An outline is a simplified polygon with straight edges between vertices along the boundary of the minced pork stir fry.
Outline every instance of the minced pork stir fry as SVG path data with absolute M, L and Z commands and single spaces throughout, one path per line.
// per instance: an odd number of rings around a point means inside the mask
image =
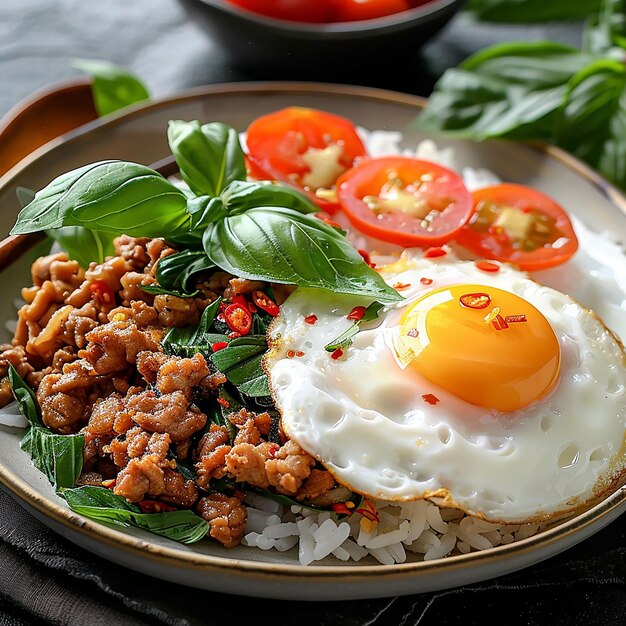
M 272 301 L 260 292 L 269 286 L 263 282 L 240 279 L 219 270 L 197 278 L 197 297 L 183 298 L 163 293 L 152 295 L 141 287 L 154 285 L 157 262 L 177 252 L 162 240 L 121 236 L 115 240 L 115 256 L 85 271 L 64 253 L 41 257 L 32 266 L 33 286 L 21 291 L 26 304 L 20 309 L 13 345 L 2 345 L 1 370 L 2 377 L 1 400 L 3 406 L 13 399 L 6 372 L 9 363 L 36 392 L 44 425 L 59 434 L 84 433 L 83 469 L 78 485 L 109 486 L 113 493 L 139 505 L 143 512 L 167 511 L 176 508 L 193 509 L 210 524 L 210 535 L 227 547 L 240 544 L 247 518 L 242 484 L 292 497 L 296 501 L 320 505 L 346 500 L 353 494 L 336 486 L 331 474 L 317 466 L 316 460 L 284 436 L 276 414 L 242 408 L 229 412 L 229 401 L 217 394 L 228 379 L 198 351 L 188 358 L 165 353 L 161 345 L 168 329 L 196 326 L 207 306 L 221 299 L 215 322 L 231 340 L 240 336 L 236 321 L 223 317 L 230 307 L 256 318 L 265 313 L 254 305 L 254 299 L 271 309 Z M 214 415 L 216 405 L 224 409 L 226 422 L 218 423 L 206 414 Z M 212 351 L 223 350 L 227 342 L 213 342 Z

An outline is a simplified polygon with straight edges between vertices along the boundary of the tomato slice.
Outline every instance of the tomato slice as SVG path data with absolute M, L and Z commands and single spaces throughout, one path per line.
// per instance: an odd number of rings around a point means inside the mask
M 356 159 L 366 155 L 366 149 L 359 137 L 352 122 L 342 117 L 329 113 L 303 107 L 289 107 L 258 118 L 249 126 L 247 136 L 249 173 L 253 178 L 276 180 L 288 183 L 302 190 L 326 212 L 333 213 L 338 209 L 338 203 L 334 197 L 334 185 L 339 175 L 354 165 Z
M 478 255 L 483 257 L 516 264 L 520 269 L 530 271 L 544 269 L 558 265 L 569 259 L 577 250 L 578 242 L 568 215 L 558 203 L 543 193 L 521 185 L 507 183 L 488 187 L 475 191 L 473 195 L 475 212 L 471 219 L 458 235 L 457 242 Z
M 430 162 L 403 157 L 386 157 L 362 162 L 341 176 L 337 184 L 339 200 L 342 208 L 353 226 L 367 235 L 406 247 L 419 246 L 438 246 L 452 239 L 469 219 L 473 211 L 471 195 L 459 175 L 448 169 Z

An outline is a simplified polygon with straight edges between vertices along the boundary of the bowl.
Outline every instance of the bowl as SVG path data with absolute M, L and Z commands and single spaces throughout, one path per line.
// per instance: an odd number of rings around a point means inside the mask
M 463 4 L 463 0 L 434 0 L 422 6 L 385 17 L 361 21 L 320 24 L 313 24 L 281 20 L 259 15 L 232 5 L 225 0 L 178 0 L 190 15 L 227 53 L 233 63 L 252 73 L 271 70 L 274 78 L 320 79 L 342 76 L 354 83 L 355 77 L 367 76 L 374 72 L 394 73 L 416 60 L 420 47 L 446 24 Z

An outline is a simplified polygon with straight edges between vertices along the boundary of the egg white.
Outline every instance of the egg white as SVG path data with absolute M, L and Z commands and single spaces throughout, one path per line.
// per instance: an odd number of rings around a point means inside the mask
M 459 262 L 452 254 L 431 260 L 407 251 L 398 262 L 380 271 L 389 284 L 405 283 L 404 301 L 386 308 L 379 319 L 364 326 L 342 358 L 333 360 L 323 347 L 352 325 L 345 317 L 353 306 L 369 302 L 300 287 L 287 299 L 269 333 L 271 349 L 264 362 L 285 431 L 332 472 L 338 481 L 363 494 L 378 499 L 392 501 L 428 498 L 490 521 L 517 523 L 544 520 L 587 504 L 626 479 L 626 360 L 621 344 L 593 313 L 562 293 L 536 283 L 525 274 L 505 265 L 496 273 L 481 272 L 472 262 Z M 404 308 L 429 290 L 455 284 L 482 284 L 513 292 L 538 308 L 552 325 L 561 347 L 561 379 L 556 389 L 546 398 L 512 413 L 501 413 L 462 401 L 414 371 L 403 371 L 394 354 L 393 341 Z M 434 393 L 440 401 L 431 406 L 421 396 Z M 303 319 L 313 313 L 319 320 L 312 326 Z M 421 277 L 431 278 L 432 285 L 421 284 Z

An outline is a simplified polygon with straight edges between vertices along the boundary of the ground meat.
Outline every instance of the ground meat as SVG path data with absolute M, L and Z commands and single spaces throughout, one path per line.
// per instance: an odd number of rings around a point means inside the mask
M 73 309 L 70 313 L 64 326 L 63 337 L 66 343 L 73 345 L 81 349 L 87 345 L 86 335 L 98 325 L 98 312 L 93 302 L 88 302 L 81 307 Z
M 269 434 L 272 422 L 271 416 L 266 412 L 257 414 L 244 408 L 236 412 L 230 414 L 226 417 L 233 425 L 239 428 L 242 435 L 241 439 L 235 441 L 238 443 L 242 442 L 255 443 L 259 441 L 250 441 L 246 439 L 245 431 L 251 434 L 252 438 L 256 438 L 256 434 L 250 429 L 254 426 L 257 432 L 261 435 L 266 436 Z
M 95 435 L 103 435 L 123 432 L 121 431 L 116 431 L 115 426 L 116 419 L 119 413 L 123 411 L 124 407 L 123 399 L 119 395 L 115 394 L 96 402 L 93 408 L 87 425 L 85 431 Z
M 158 320 L 158 316 L 156 310 L 146 302 L 142 301 L 132 301 L 129 306 L 121 306 L 111 310 L 108 314 L 108 321 L 130 321 L 140 328 L 148 326 L 153 326 L 157 324 Z
M 37 391 L 37 399 L 41 408 L 41 416 L 44 424 L 58 433 L 65 434 L 75 433 L 81 423 L 85 421 L 85 417 L 87 406 L 87 399 L 86 386 L 72 386 L 63 379 L 69 379 L 72 375 L 53 373 L 43 378 Z
M 122 288 L 120 291 L 120 298 L 123 306 L 130 306 L 132 301 L 143 301 L 152 302 L 153 296 L 140 287 L 155 284 L 155 279 L 143 273 L 131 271 L 123 275 L 120 280 Z
M 198 498 L 198 490 L 192 479 L 187 481 L 180 472 L 166 469 L 164 472 L 164 491 L 160 494 L 159 499 L 171 504 L 184 508 L 191 508 L 195 503 Z
M 210 428 L 202 437 L 199 442 L 197 450 L 197 462 L 195 466 L 197 473 L 197 483 L 199 487 L 206 490 L 212 478 L 221 478 L 226 474 L 225 459 L 231 448 L 229 444 L 229 433 L 226 428 L 215 424 L 211 424 Z
M 86 336 L 89 343 L 86 348 L 79 353 L 80 357 L 90 362 L 97 374 L 106 374 L 123 370 L 127 368 L 129 364 L 135 364 L 137 354 L 145 350 L 156 351 L 160 349 L 159 343 L 163 333 L 157 329 L 144 330 L 129 322 L 118 321 L 108 323 L 97 327 Z
M 243 443 L 233 446 L 232 450 L 227 454 L 225 460 L 228 474 L 238 482 L 247 482 L 254 486 L 261 488 L 267 488 L 270 484 L 266 467 L 267 461 L 272 458 L 278 447 L 275 443 L 264 442 L 256 446 L 249 443 Z
M 271 459 L 266 462 L 265 466 L 269 483 L 271 486 L 275 487 L 278 492 L 290 495 L 296 494 L 300 488 L 304 480 L 308 478 L 311 472 L 311 468 L 315 465 L 315 459 L 307 453 L 293 440 L 289 440 L 281 447 Z
M 176 391 L 170 394 L 157 396 L 151 389 L 132 396 L 126 401 L 126 407 L 131 413 L 133 420 L 145 430 L 151 432 L 168 433 L 174 442 L 184 441 L 204 426 L 207 419 L 206 415 L 196 410 L 190 410 L 188 398 L 180 391 Z
M 214 493 L 201 499 L 197 506 L 197 511 L 202 518 L 210 523 L 210 536 L 220 542 L 226 547 L 234 547 L 240 543 L 244 533 L 247 519 L 247 511 L 245 507 L 237 498 L 231 497 L 218 493 Z
M 310 475 L 304 482 L 296 494 L 296 500 L 309 500 L 318 497 L 334 488 L 335 484 L 335 480 L 330 472 L 316 469 L 312 469 Z
M 172 248 L 162 239 L 154 238 L 156 239 L 150 239 L 146 244 L 146 251 L 150 260 L 146 267 L 146 271 L 153 275 L 156 269 L 156 265 L 159 260 L 177 252 L 177 251 Z
M 147 266 L 150 261 L 149 255 L 146 250 L 146 246 L 150 239 L 148 238 L 134 238 L 124 235 L 116 238 L 113 243 L 116 254 L 124 258 L 134 270 L 142 269 Z
M 12 364 L 22 379 L 27 380 L 30 374 L 34 372 L 34 368 L 28 361 L 26 352 L 24 346 L 20 345 L 13 346 L 5 344 L 0 346 L 3 350 L 0 359 L 0 373 L 2 376 L 6 376 L 8 371 L 8 364 Z
M 239 278 L 231 278 L 227 287 L 224 292 L 224 298 L 229 299 L 238 294 L 247 294 L 257 290 L 262 290 L 268 285 L 264 282 Z
M 162 494 L 165 488 L 164 481 L 164 471 L 148 458 L 141 458 L 139 459 L 133 459 L 121 470 L 117 476 L 116 483 L 113 491 L 115 495 L 121 496 L 132 502 L 140 502 L 148 493 L 153 496 L 158 496 Z
M 160 324 L 167 327 L 182 327 L 194 325 L 198 323 L 203 308 L 202 301 L 194 298 L 181 298 L 173 295 L 165 294 L 160 294 L 155 297 L 154 302 L 154 307 L 158 314 Z

